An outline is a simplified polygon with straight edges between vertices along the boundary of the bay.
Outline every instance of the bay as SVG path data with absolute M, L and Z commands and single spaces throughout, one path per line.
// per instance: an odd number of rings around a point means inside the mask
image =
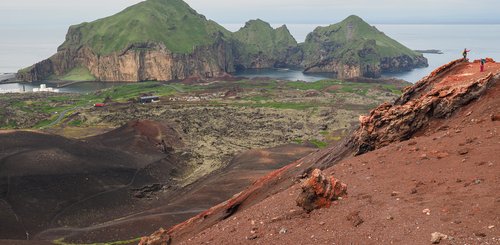
M 436 24 L 420 25 L 415 24 L 411 25 L 407 24 L 403 25 L 393 24 L 375 24 L 374 26 L 385 34 L 401 43 L 412 50 L 423 50 L 434 49 L 441 50 L 444 54 L 424 54 L 429 63 L 429 67 L 423 68 L 418 68 L 411 71 L 383 74 L 384 77 L 393 77 L 406 80 L 413 83 L 427 75 L 436 68 L 451 61 L 462 57 L 462 52 L 464 48 L 470 49 L 469 58 L 473 60 L 488 57 L 500 61 L 500 25 L 440 25 Z M 287 24 L 288 29 L 298 42 L 304 42 L 309 33 L 319 26 L 327 26 L 327 24 Z M 232 31 L 236 31 L 245 24 L 225 24 L 223 26 Z M 279 76 L 282 71 L 276 71 L 271 77 Z M 238 73 L 238 75 L 251 76 L 253 72 L 249 74 L 244 73 Z M 280 24 L 273 24 L 274 29 L 282 25 Z
M 436 49 L 441 50 L 444 54 L 423 54 L 429 60 L 429 67 L 417 69 L 411 71 L 382 75 L 386 77 L 394 77 L 414 82 L 427 75 L 434 69 L 450 61 L 461 57 L 461 53 L 464 48 L 472 50 L 469 55 L 471 60 L 487 57 L 500 61 L 500 46 L 498 42 L 500 38 L 500 25 L 412 25 L 376 24 L 375 27 L 389 36 L 410 48 L 416 50 Z M 50 25 L 35 29 L 23 27 L 0 27 L 0 73 L 13 73 L 20 69 L 31 65 L 56 53 L 58 47 L 64 40 L 67 26 Z M 260 77 L 265 76 L 277 79 L 299 80 L 312 81 L 330 77 L 323 74 L 312 75 L 289 69 L 266 69 L 264 70 L 250 70 L 236 75 L 251 77 Z M 326 24 L 286 24 L 291 33 L 299 42 L 303 42 L 308 34 L 318 26 L 326 26 Z M 87 92 L 93 88 L 84 84 L 76 84 L 63 89 L 68 91 L 73 87 L 75 91 Z M 232 31 L 236 31 L 245 24 L 223 24 L 223 26 Z M 278 27 L 283 24 L 272 24 L 273 27 Z M 101 85 L 93 87 L 97 90 Z M 6 89 L 5 84 L 0 86 Z

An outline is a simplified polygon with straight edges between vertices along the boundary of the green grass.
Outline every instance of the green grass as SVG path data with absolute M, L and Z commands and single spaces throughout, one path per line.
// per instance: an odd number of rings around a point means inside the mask
M 402 93 L 402 89 L 395 86 L 396 85 L 388 84 L 384 84 L 381 86 L 385 89 L 386 89 L 392 93 L 397 95 L 401 95 Z
M 131 240 L 115 241 L 110 242 L 94 243 L 84 243 L 86 244 L 78 243 L 72 243 L 64 242 L 64 240 L 63 238 L 52 241 L 54 244 L 59 245 L 119 245 L 135 243 L 139 242 L 141 238 L 139 237 L 140 238 L 129 239 Z
M 246 100 L 259 102 L 269 100 L 271 99 L 267 96 L 258 95 L 258 96 L 247 97 L 243 99 Z
M 72 81 L 95 81 L 96 79 L 90 72 L 87 68 L 80 66 L 74 68 L 64 75 L 62 76 L 54 76 L 49 77 L 49 80 L 53 80 Z
M 250 67 L 252 62 L 252 57 L 259 56 L 264 56 L 274 58 L 285 55 L 290 47 L 296 47 L 297 43 L 293 36 L 290 33 L 287 27 L 283 26 L 273 29 L 270 24 L 259 19 L 248 21 L 245 26 L 233 34 L 234 37 L 237 42 L 236 48 L 237 46 L 239 57 L 239 62 L 246 67 Z
M 315 139 L 311 140 L 308 141 L 317 147 L 320 148 L 326 148 L 328 145 L 328 143 Z
M 357 16 L 352 15 L 341 22 L 330 26 L 316 28 L 312 33 L 307 36 L 305 43 L 301 44 L 303 50 L 306 58 L 306 63 L 314 64 L 319 60 L 332 59 L 336 59 L 345 64 L 379 64 L 381 57 L 396 57 L 406 55 L 412 57 L 421 56 L 421 54 L 417 53 L 394 40 L 367 23 Z M 334 51 L 329 54 L 326 58 L 321 56 L 319 51 L 329 47 L 335 47 Z M 361 49 L 365 52 L 360 53 Z
M 13 129 L 17 127 L 17 122 L 14 120 L 9 120 L 9 123 L 4 126 L 5 129 Z
M 75 120 L 68 123 L 69 126 L 78 127 L 82 125 L 83 123 L 83 121 L 79 120 Z
M 286 86 L 293 89 L 306 90 L 317 90 L 319 91 L 331 86 L 335 85 L 344 84 L 345 82 L 334 80 L 318 80 L 320 81 L 310 82 L 302 82 L 298 81 L 288 82 L 287 81 Z
M 253 89 L 251 88 L 258 89 L 263 89 L 270 90 L 274 90 L 278 88 L 278 82 L 274 80 L 268 81 L 263 81 L 255 82 L 246 80 L 242 80 L 234 83 L 236 85 L 237 85 L 242 88 L 246 88 Z
M 236 104 L 234 105 L 255 108 L 267 108 L 282 109 L 286 109 L 303 110 L 307 109 L 321 106 L 320 104 L 308 103 L 304 103 L 284 102 L 276 102 L 272 101 L 274 102 L 253 103 L 244 103 Z
M 328 135 L 330 133 L 327 131 L 320 131 L 319 133 L 324 136 Z
M 64 95 L 58 95 L 56 94 L 53 96 L 48 97 L 48 101 L 55 102 L 63 102 L 65 103 L 78 101 L 80 96 L 74 97 L 76 96 Z
M 123 50 L 131 44 L 146 43 L 156 42 L 165 44 L 168 49 L 176 53 L 191 53 L 194 47 L 209 45 L 213 43 L 216 39 L 215 37 L 221 33 L 229 35 L 228 31 L 216 23 L 208 20 L 203 16 L 198 14 L 184 2 L 180 0 L 148 0 L 129 7 L 119 13 L 112 16 L 88 23 L 84 23 L 70 27 L 69 33 L 73 35 L 81 35 L 81 40 L 67 39 L 63 46 L 87 45 L 91 47 L 93 51 L 100 55 L 104 55 Z
M 300 81 L 292 82 L 287 82 L 285 86 L 289 88 L 301 90 L 314 90 L 321 91 L 327 88 L 332 86 L 336 86 L 339 88 L 337 91 L 333 90 L 328 92 L 335 93 L 341 92 L 344 93 L 350 93 L 357 94 L 362 96 L 366 96 L 369 90 L 374 89 L 380 86 L 387 91 L 398 95 L 401 94 L 401 89 L 392 84 L 368 83 L 348 82 L 344 81 L 332 80 L 322 80 L 314 82 L 298 82 Z
M 170 87 L 166 87 L 156 82 L 143 82 L 141 83 L 136 83 L 127 85 L 119 86 L 103 90 L 99 92 L 98 97 L 104 98 L 108 97 L 115 101 L 121 102 L 136 98 L 144 94 L 154 94 L 158 96 L 171 94 L 175 93 L 175 89 Z
M 398 86 L 390 84 L 370 83 L 360 83 L 331 80 L 323 80 L 309 83 L 303 82 L 251 81 L 247 81 L 213 83 L 209 85 L 186 85 L 178 83 L 172 84 L 166 84 L 156 81 L 127 84 L 98 91 L 93 93 L 73 95 L 61 94 L 54 94 L 40 100 L 19 100 L 7 101 L 7 107 L 30 114 L 45 114 L 45 119 L 36 123 L 33 128 L 44 127 L 54 121 L 61 112 L 68 109 L 90 106 L 95 103 L 99 103 L 108 98 L 115 102 L 125 102 L 134 100 L 143 95 L 151 94 L 162 97 L 168 97 L 176 94 L 187 95 L 191 92 L 202 92 L 219 91 L 235 87 L 245 88 L 245 92 L 250 90 L 250 96 L 227 103 L 227 101 L 218 99 L 207 102 L 210 106 L 231 106 L 255 108 L 265 108 L 301 110 L 310 110 L 314 113 L 319 107 L 331 107 L 335 102 L 324 101 L 318 102 L 314 101 L 281 101 L 277 93 L 295 93 L 299 90 L 314 90 L 323 91 L 334 84 L 337 89 L 327 91 L 336 94 L 335 97 L 349 96 L 350 93 L 366 96 L 370 90 L 374 89 L 383 92 L 401 93 Z M 359 105 L 344 104 L 345 109 L 359 110 Z M 84 122 L 78 120 L 67 123 L 71 126 L 81 126 Z M 16 127 L 16 123 L 10 122 L 10 124 L 1 127 Z M 326 135 L 329 133 L 325 131 L 319 134 Z M 377 105 L 366 105 L 367 108 Z M 72 111 L 68 111 L 67 115 L 71 115 Z
M 55 117 L 51 117 L 53 118 L 43 120 L 38 122 L 38 123 L 33 126 L 34 129 L 44 128 L 45 127 L 51 123 L 57 118 Z

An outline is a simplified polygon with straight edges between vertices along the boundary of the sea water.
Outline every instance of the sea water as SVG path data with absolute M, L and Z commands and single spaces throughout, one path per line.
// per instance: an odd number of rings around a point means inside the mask
M 380 25 L 375 24 L 376 28 L 413 50 L 440 49 L 444 54 L 423 54 L 429 60 L 429 67 L 405 72 L 389 74 L 383 76 L 400 78 L 412 82 L 417 81 L 434 69 L 450 61 L 461 57 L 462 50 L 466 48 L 471 50 L 469 56 L 471 60 L 488 57 L 500 60 L 500 25 Z M 0 26 L 0 73 L 13 73 L 20 69 L 31 65 L 56 53 L 58 47 L 64 40 L 67 27 L 63 26 L 46 26 L 36 29 L 31 29 L 24 27 L 8 27 Z M 282 79 L 311 81 L 329 77 L 322 75 L 309 75 L 303 74 L 299 71 L 280 69 L 276 70 L 251 71 L 241 74 L 249 77 L 264 76 Z M 323 24 L 287 24 L 288 28 L 298 42 L 303 42 L 308 34 L 318 26 L 327 26 Z M 223 26 L 232 31 L 238 30 L 244 24 L 224 24 Z M 273 24 L 274 28 L 282 24 Z
M 500 25 L 406 25 L 385 24 L 383 25 L 373 25 L 379 30 L 412 50 L 423 50 L 434 49 L 441 50 L 444 54 L 423 54 L 428 59 L 429 67 L 416 69 L 405 72 L 383 74 L 384 77 L 394 77 L 406 80 L 406 81 L 415 82 L 427 75 L 436 68 L 451 61 L 462 57 L 462 52 L 464 48 L 471 50 L 468 57 L 472 60 L 488 57 L 494 58 L 495 60 L 500 61 Z M 318 26 L 327 26 L 324 24 L 289 24 L 287 26 L 292 34 L 298 42 L 304 42 L 308 34 Z M 232 31 L 236 31 L 244 25 L 238 24 L 226 24 L 225 27 Z M 241 75 L 253 75 L 254 71 L 249 74 L 244 72 L 238 74 Z M 273 75 L 278 75 L 283 71 L 276 71 Z M 275 28 L 281 26 L 280 24 L 272 24 Z M 298 75 L 295 79 L 302 79 Z M 269 71 L 264 71 L 265 74 L 269 74 Z

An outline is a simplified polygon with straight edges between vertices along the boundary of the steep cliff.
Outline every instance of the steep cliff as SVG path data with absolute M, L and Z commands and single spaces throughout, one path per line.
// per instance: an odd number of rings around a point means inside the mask
M 191 76 L 199 76 L 208 77 L 232 71 L 232 49 L 229 41 L 231 33 L 216 23 L 208 20 L 191 8 L 181 0 L 148 0 L 130 7 L 115 15 L 89 23 L 84 23 L 70 27 L 64 43 L 58 48 L 58 52 L 48 59 L 36 64 L 30 68 L 19 72 L 18 78 L 27 81 L 42 80 L 52 75 L 62 76 L 72 69 L 78 66 L 85 66 L 99 81 L 128 81 L 181 79 Z
M 259 19 L 249 21 L 241 29 L 234 33 L 236 54 L 236 62 L 240 69 L 249 68 L 264 68 L 281 67 L 298 66 L 301 60 L 300 51 L 297 46 L 297 42 L 291 34 L 285 25 L 275 29 L 272 28 L 270 24 Z
M 232 33 L 216 23 L 199 14 L 181 0 L 147 0 L 130 7 L 115 15 L 88 23 L 84 23 L 70 27 L 65 40 L 55 55 L 28 68 L 18 71 L 17 78 L 24 81 L 37 81 L 49 79 L 64 80 L 70 78 L 103 81 L 124 81 L 165 80 L 182 79 L 194 76 L 199 77 L 214 77 L 233 72 L 237 69 L 288 67 L 302 69 L 306 72 L 324 72 L 335 73 L 341 78 L 360 77 L 378 77 L 384 71 L 399 71 L 427 65 L 427 60 L 420 54 L 414 52 L 386 36 L 356 16 L 351 16 L 340 23 L 326 27 L 319 27 L 313 32 L 309 34 L 305 43 L 298 44 L 285 25 L 275 29 L 262 20 L 251 20 L 237 32 Z
M 359 76 L 370 77 L 380 77 L 381 72 L 392 71 L 410 70 L 413 68 L 427 66 L 427 60 L 420 54 L 414 52 L 386 35 L 367 23 L 357 16 L 351 15 L 340 23 L 324 27 L 319 27 L 307 36 L 305 43 L 300 45 L 304 53 L 304 59 L 302 64 L 305 68 L 305 72 L 332 72 L 337 74 L 341 78 L 355 77 Z
M 497 71 L 484 74 L 474 74 L 471 70 L 473 65 L 465 63 L 460 59 L 451 62 L 433 71 L 429 76 L 425 77 L 419 81 L 413 86 L 405 90 L 401 97 L 394 103 L 385 103 L 372 110 L 369 115 L 360 117 L 360 127 L 353 136 L 352 140 L 357 147 L 356 154 L 362 154 L 388 145 L 392 143 L 409 139 L 417 132 L 427 125 L 433 119 L 440 119 L 447 118 L 459 108 L 477 99 L 485 93 L 500 78 L 500 73 Z M 461 71 L 456 74 L 456 70 Z

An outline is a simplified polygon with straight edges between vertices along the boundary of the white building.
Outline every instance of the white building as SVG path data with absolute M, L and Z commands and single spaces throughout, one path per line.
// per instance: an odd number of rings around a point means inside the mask
M 47 87 L 46 84 L 42 84 L 41 83 L 40 88 L 33 88 L 33 92 L 55 92 L 55 93 L 59 92 L 59 89 L 55 89 L 50 87 Z

